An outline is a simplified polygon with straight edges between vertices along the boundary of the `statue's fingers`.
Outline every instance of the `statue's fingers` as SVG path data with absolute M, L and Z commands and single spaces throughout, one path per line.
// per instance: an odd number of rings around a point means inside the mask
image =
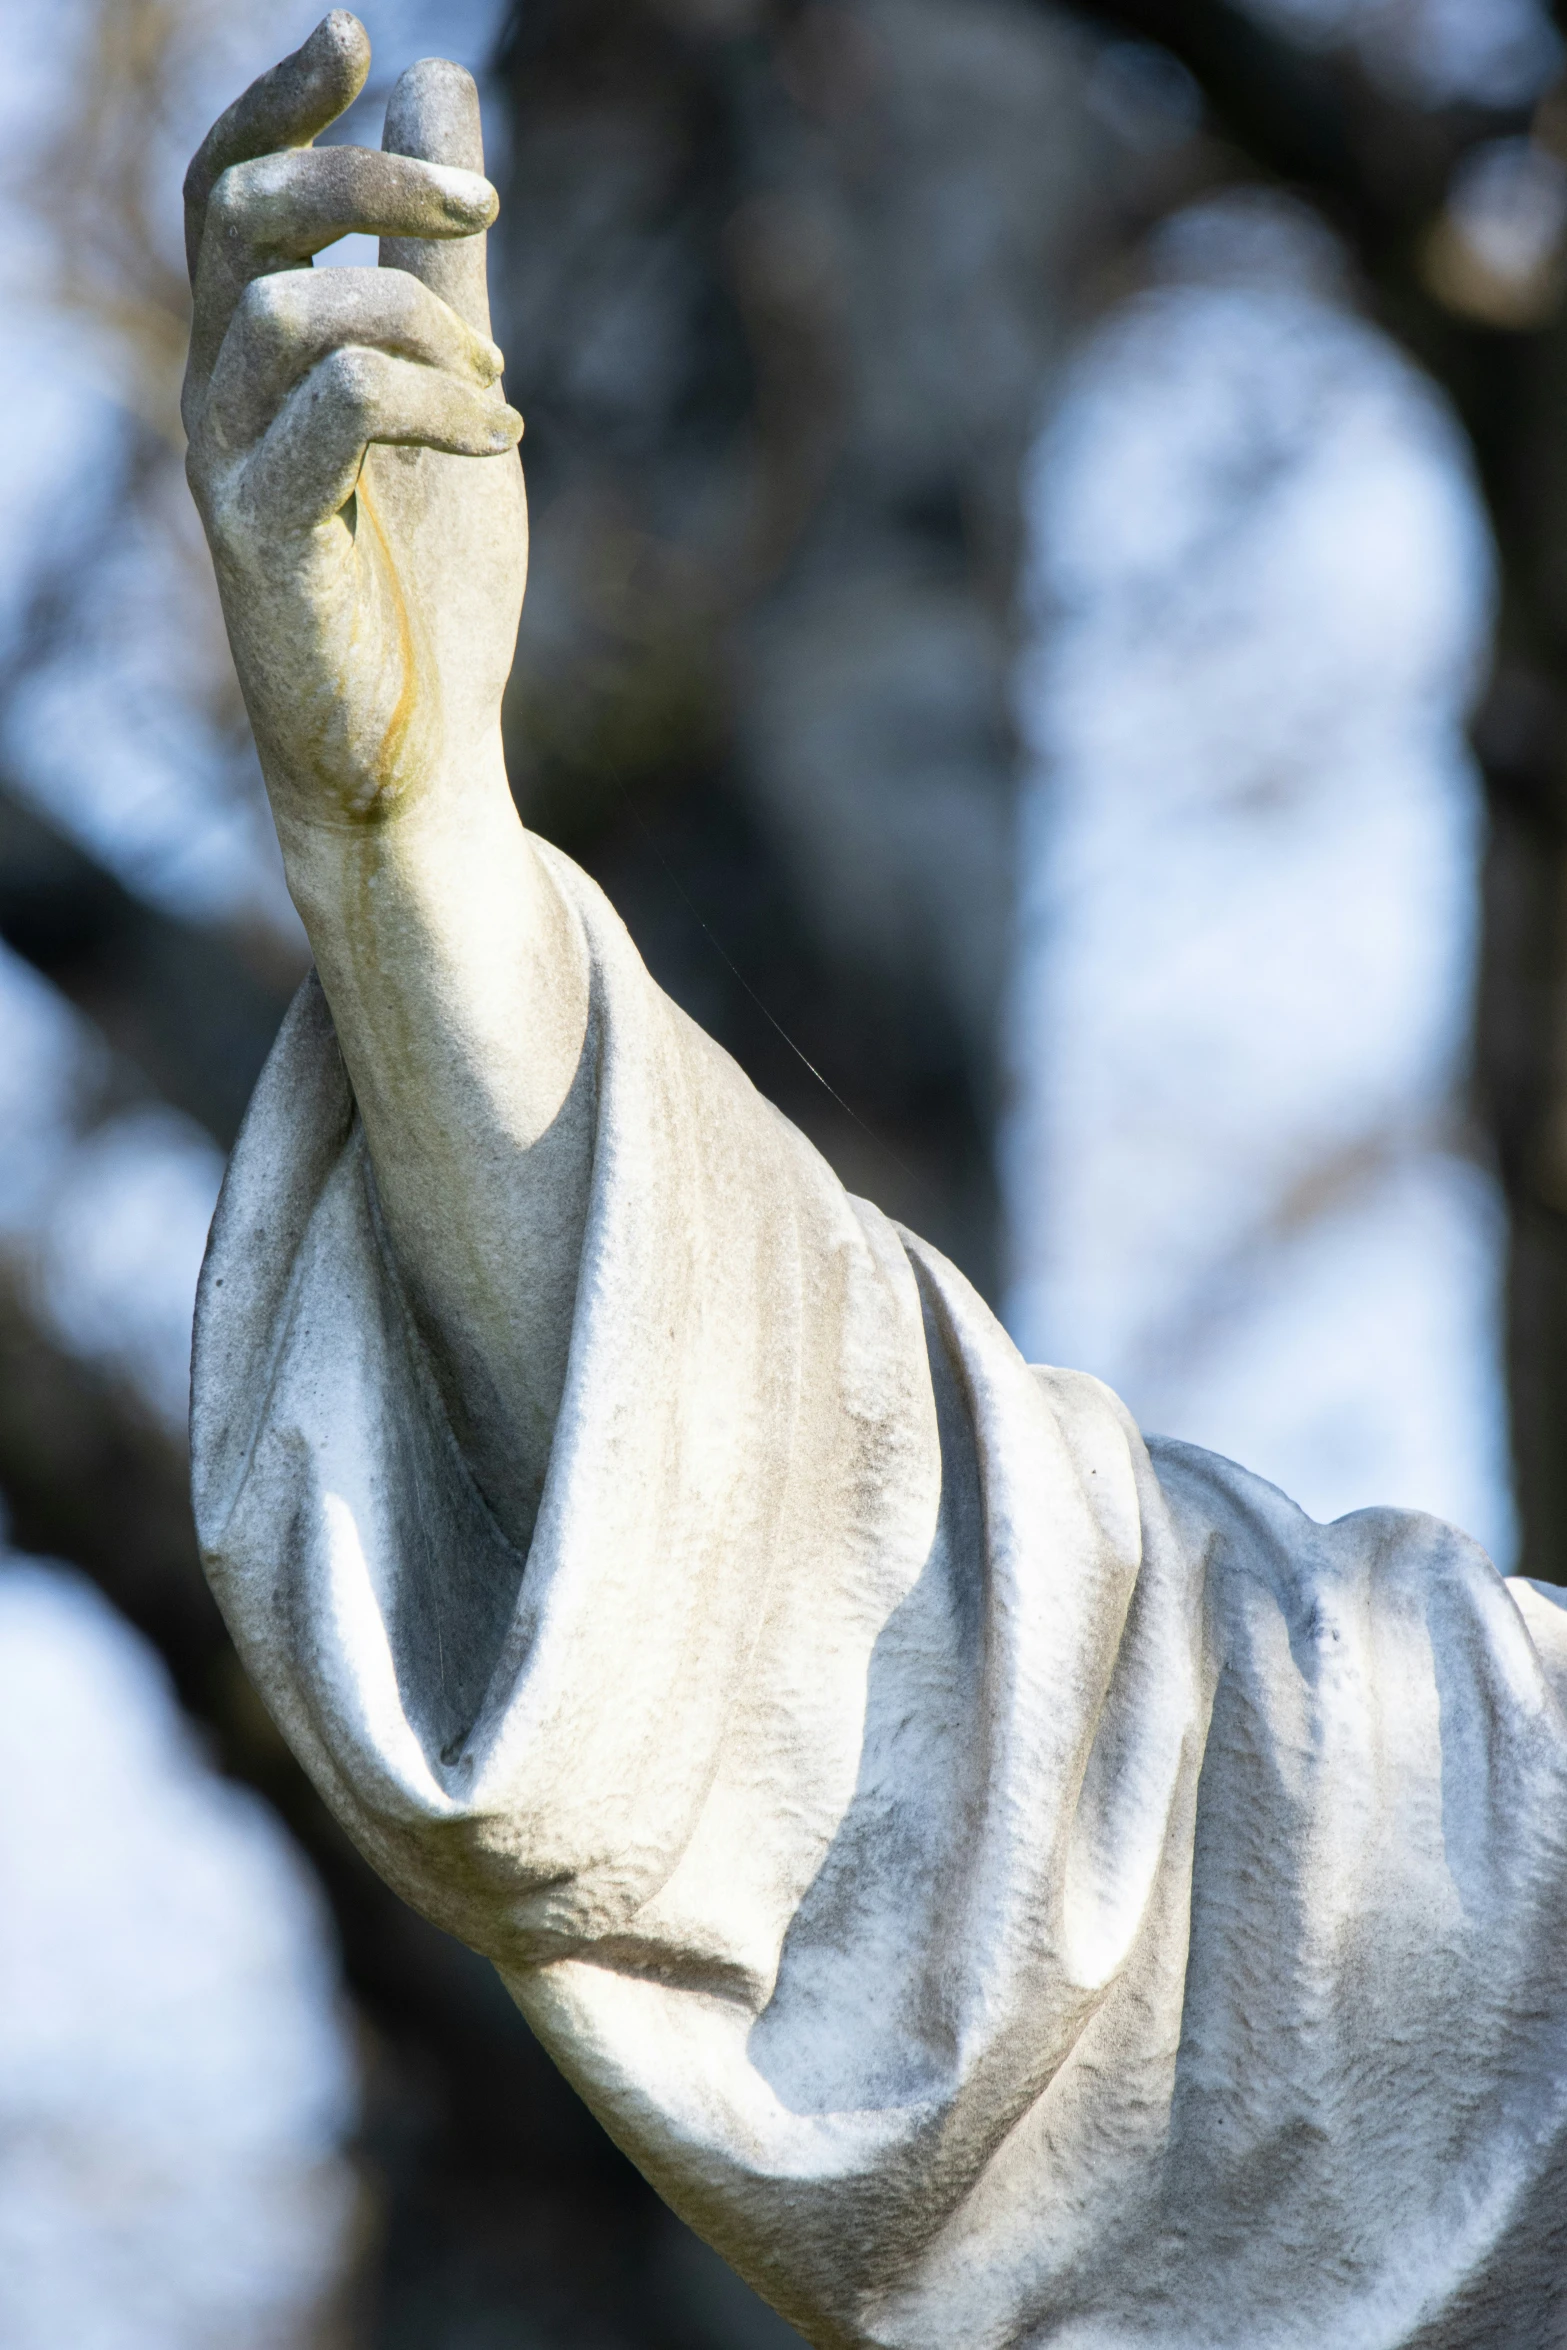
M 334 350 L 290 393 L 247 468 L 243 496 L 250 513 L 267 532 L 307 530 L 339 512 L 355 490 L 367 446 L 374 443 L 416 446 L 472 457 L 495 456 L 514 449 L 522 431 L 522 418 L 493 397 L 443 371 L 369 348 L 349 347 Z
M 384 151 L 483 174 L 484 158 L 479 95 L 473 78 L 465 69 L 445 59 L 429 58 L 415 63 L 402 74 L 388 103 L 383 140 Z M 480 233 L 464 241 L 439 247 L 391 236 L 382 241 L 381 266 L 403 270 L 419 278 L 486 337 L 490 331 L 485 238 Z
M 259 437 L 296 383 L 339 345 L 362 346 L 441 369 L 480 390 L 488 390 L 500 375 L 503 355 L 424 285 L 405 273 L 372 269 L 342 268 L 318 271 L 293 270 L 257 278 L 246 289 L 234 313 L 214 368 L 206 411 L 206 428 L 220 449 L 236 450 Z
M 350 231 L 434 239 L 461 238 L 485 227 L 497 211 L 496 193 L 484 179 L 467 171 L 347 146 L 273 153 L 229 167 L 210 194 L 198 268 L 191 365 L 197 382 L 204 380 L 216 357 L 236 305 L 246 286 L 260 275 L 297 265 Z
M 304 147 L 354 102 L 368 74 L 372 50 L 363 26 L 350 11 L 337 8 L 324 17 L 301 47 L 252 83 L 210 130 L 190 165 L 184 184 L 186 253 L 191 280 L 195 285 L 208 201 L 214 186 L 229 166 L 277 149 Z

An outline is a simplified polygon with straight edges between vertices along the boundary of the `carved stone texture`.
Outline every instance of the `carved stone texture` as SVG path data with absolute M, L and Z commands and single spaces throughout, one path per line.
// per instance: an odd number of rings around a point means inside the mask
M 365 36 L 342 11 L 218 125 L 193 174 L 192 466 L 294 891 L 318 962 L 251 1105 L 218 1214 L 199 1307 L 193 1416 L 195 1504 L 207 1570 L 256 1685 L 347 1832 L 410 1902 L 493 1960 L 543 2042 L 668 2200 L 817 2345 L 1525 2343 L 1560 2331 L 1567 2145 L 1567 1602 L 1500 1577 L 1462 1533 L 1397 1510 L 1317 1526 L 1259 1479 L 1191 1446 L 1148 1441 L 1097 1381 L 1031 1367 L 948 1263 L 861 1201 L 654 984 L 595 886 L 517 824 L 499 754 L 499 703 L 521 584 L 520 479 L 470 268 L 408 292 L 409 240 L 477 234 L 492 212 L 461 77 L 425 63 L 392 99 L 388 153 L 308 148 L 363 78 Z M 398 241 L 327 296 L 293 265 L 347 228 Z

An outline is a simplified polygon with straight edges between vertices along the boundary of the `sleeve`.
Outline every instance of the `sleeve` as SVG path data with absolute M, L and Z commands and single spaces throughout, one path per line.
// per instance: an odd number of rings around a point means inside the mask
M 257 1091 L 218 1210 L 199 1297 L 191 1425 L 202 1555 L 242 1656 L 288 1739 L 357 1844 L 410 1903 L 493 1959 L 544 2043 L 657 2188 L 820 2345 L 1227 2340 L 1221 2274 L 1235 2242 L 1337 2343 L 1322 2296 L 1349 2293 L 1334 2220 L 1334 2133 L 1302 2139 L 1288 2174 L 1255 2154 L 1300 2086 L 1256 2057 L 1271 2028 L 1344 2109 L 1388 2111 L 1386 2084 L 1365 2056 L 1433 2012 L 1420 1936 L 1441 1854 L 1443 1745 L 1484 1715 L 1516 1765 L 1526 1818 L 1563 1779 L 1561 1717 L 1506 1588 L 1462 1538 L 1392 1514 L 1322 1530 L 1257 1481 L 1184 1447 L 1151 1456 L 1117 1400 L 1091 1378 L 1031 1370 L 956 1271 L 861 1202 L 658 990 L 593 885 L 551 860 L 591 946 L 599 1122 L 565 1393 L 529 1554 L 509 1547 L 466 1471 L 399 1291 L 349 1090 L 319 990 L 302 991 Z M 1343 1940 L 1412 1919 L 1417 1953 L 1341 2040 L 1289 2038 L 1309 2002 L 1297 1961 L 1319 1910 Z M 1471 1694 L 1410 1712 L 1408 1621 L 1440 1590 L 1447 1629 L 1417 1671 Z M 1406 2095 L 1404 2149 L 1354 2207 L 1362 2230 L 1388 2205 L 1387 2260 L 1410 2227 L 1386 2180 L 1426 2177 Z M 1482 1926 L 1440 1994 L 1473 2021 L 1500 1978 Z M 1345 1913 L 1340 1838 L 1375 1831 L 1379 1892 Z M 1559 1913 L 1562 1878 L 1530 1847 L 1531 1953 Z M 1195 2014 L 1209 2031 L 1206 2105 L 1182 2070 Z M 1281 1941 L 1268 1966 L 1230 1928 L 1254 1912 Z M 1399 1736 L 1366 1742 L 1382 1684 Z M 1188 2276 L 1192 2331 L 1159 2328 Z M 1255 2216 L 1272 2178 L 1294 2234 Z

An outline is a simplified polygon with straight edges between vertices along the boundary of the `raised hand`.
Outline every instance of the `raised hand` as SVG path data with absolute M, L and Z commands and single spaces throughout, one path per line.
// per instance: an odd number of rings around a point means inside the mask
M 187 238 L 197 302 L 185 404 L 192 476 L 294 896 L 308 932 L 373 1165 L 383 1225 L 460 1441 L 502 1525 L 527 1542 L 562 1393 L 592 1162 L 595 1068 L 588 1041 L 589 973 L 581 927 L 517 818 L 501 758 L 499 715 L 525 584 L 526 528 L 516 418 L 498 388 L 500 356 L 489 339 L 482 230 L 494 216 L 472 79 L 452 65 L 428 59 L 401 77 L 389 106 L 383 152 L 309 146 L 362 88 L 370 47 L 356 18 L 335 10 L 296 53 L 255 84 L 210 132 L 187 177 Z M 311 270 L 311 256 L 350 229 L 381 235 L 380 268 Z
M 477 96 L 470 76 L 444 61 L 426 60 L 401 77 L 390 103 L 382 152 L 309 143 L 354 100 L 369 68 L 369 41 L 355 16 L 335 9 L 296 52 L 251 87 L 210 131 L 186 178 L 186 237 L 196 308 L 184 398 L 189 474 L 211 546 L 232 648 L 285 847 L 313 829 L 384 819 L 434 788 L 459 793 L 498 773 L 500 700 L 511 662 L 526 572 L 526 515 L 516 444 L 522 424 L 499 390 L 501 355 L 489 338 L 482 235 L 498 205 L 483 171 Z M 352 230 L 382 237 L 380 268 L 312 271 L 310 257 Z

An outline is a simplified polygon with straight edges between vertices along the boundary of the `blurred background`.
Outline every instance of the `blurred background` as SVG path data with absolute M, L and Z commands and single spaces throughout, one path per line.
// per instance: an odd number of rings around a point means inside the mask
M 491 242 L 497 328 L 526 425 L 534 568 L 506 725 L 521 810 L 606 885 L 656 974 L 861 1191 L 938 1243 L 999 1307 L 1028 1353 L 1107 1377 L 1145 1424 L 1238 1456 L 1320 1515 L 1392 1501 L 1454 1516 L 1510 1571 L 1567 1579 L 1567 53 L 1542 0 L 366 0 L 376 69 L 340 136 L 373 142 L 396 73 L 434 49 L 479 75 L 503 216 Z M 304 960 L 184 480 L 177 403 L 186 320 L 178 182 L 210 118 L 315 21 L 310 0 L 0 0 L 0 192 L 7 313 L 0 386 L 0 2342 L 91 2350 L 773 2350 L 796 2339 L 664 2211 L 545 2062 L 488 1969 L 386 1894 L 316 1804 L 238 1671 L 194 1560 L 182 1450 L 192 1289 L 225 1151 Z

